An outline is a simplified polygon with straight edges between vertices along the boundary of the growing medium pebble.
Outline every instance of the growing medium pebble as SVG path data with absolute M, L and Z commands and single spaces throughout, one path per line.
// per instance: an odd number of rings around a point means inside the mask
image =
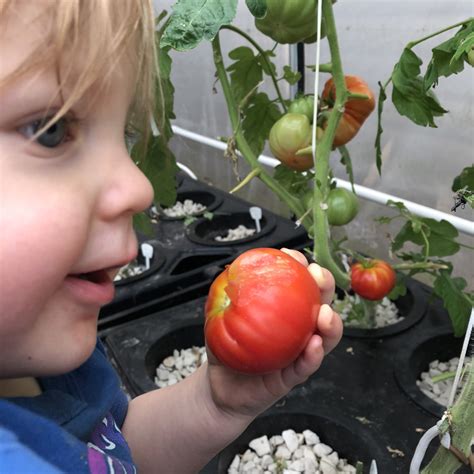
M 385 297 L 375 307 L 375 314 L 376 323 L 375 328 L 380 328 L 395 324 L 403 320 L 405 318 L 400 315 L 397 307 L 389 298 Z M 353 306 L 357 301 L 356 297 L 352 295 L 345 295 L 343 299 L 336 298 L 333 304 L 336 311 L 340 314 L 341 318 L 344 322 L 344 325 L 350 327 L 360 327 L 359 320 L 349 317 Z
M 206 210 L 206 206 L 202 204 L 193 202 L 191 199 L 186 199 L 182 202 L 178 200 L 174 206 L 163 209 L 163 213 L 168 217 L 183 217 L 192 216 L 202 212 Z
M 356 473 L 356 468 L 343 459 L 329 446 L 320 442 L 318 435 L 310 430 L 306 430 L 302 433 L 297 433 L 291 429 L 282 431 L 281 435 L 276 435 L 269 438 L 265 435 L 251 441 L 247 450 L 243 453 L 235 456 L 228 469 L 228 474 L 321 474 Z
M 421 373 L 419 378 L 416 383 L 420 390 L 427 396 L 441 405 L 447 407 L 454 382 L 454 375 L 457 369 L 459 362 L 459 358 L 455 357 L 447 361 L 443 361 L 435 360 L 430 362 L 428 370 Z M 432 379 L 446 373 L 451 373 L 452 376 L 444 380 L 436 382 Z M 473 357 L 465 357 L 465 365 L 473 363 Z M 463 385 L 463 379 L 461 378 L 457 388 L 458 394 Z
M 180 350 L 174 350 L 172 355 L 165 358 L 156 369 L 156 375 L 154 381 L 156 385 L 160 388 L 172 385 L 182 380 L 193 373 L 201 365 L 207 360 L 207 356 L 205 347 L 201 347 L 193 346 L 193 347 Z
M 223 236 L 216 236 L 215 239 L 217 241 L 228 241 L 239 240 L 254 235 L 257 229 L 248 228 L 243 225 L 239 225 L 238 227 L 232 229 L 228 229 L 227 234 Z
M 114 281 L 119 281 L 136 276 L 144 272 L 147 268 L 143 265 L 141 265 L 135 260 L 124 266 L 120 268 L 120 269 L 116 276 L 115 275 Z

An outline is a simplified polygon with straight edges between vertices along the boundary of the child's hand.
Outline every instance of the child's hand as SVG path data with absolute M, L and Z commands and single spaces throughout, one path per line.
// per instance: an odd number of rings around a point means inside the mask
M 335 282 L 331 272 L 313 263 L 309 265 L 303 254 L 295 250 L 281 249 L 306 266 L 316 281 L 321 291 L 321 306 L 315 335 L 311 338 L 302 354 L 289 366 L 279 371 L 264 375 L 248 375 L 235 372 L 222 365 L 208 350 L 209 362 L 209 380 L 213 399 L 217 406 L 229 414 L 248 416 L 256 416 L 286 394 L 295 386 L 303 382 L 320 367 L 325 354 L 331 351 L 338 343 L 342 335 L 342 323 L 338 314 L 333 311 L 329 305 L 332 301 L 335 289 Z

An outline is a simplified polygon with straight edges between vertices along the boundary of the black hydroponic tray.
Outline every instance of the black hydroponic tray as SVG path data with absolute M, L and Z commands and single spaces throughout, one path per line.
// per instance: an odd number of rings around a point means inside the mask
M 181 175 L 178 188 L 178 200 L 190 199 L 205 204 L 214 215 L 211 220 L 201 215 L 196 216 L 197 220 L 186 226 L 183 219 L 160 216 L 157 223 L 153 225 L 153 235 L 148 237 L 139 236 L 140 243 L 146 241 L 154 247 L 154 258 L 151 263 L 151 269 L 142 275 L 118 282 L 114 301 L 102 308 L 99 318 L 99 330 L 105 330 L 144 314 L 148 314 L 157 307 L 162 308 L 171 306 L 206 294 L 214 278 L 243 251 L 256 247 L 296 247 L 304 245 L 308 240 L 306 232 L 302 227 L 297 228 L 294 222 L 262 208 L 263 212 L 260 233 L 234 242 L 221 242 L 214 239 L 217 235 L 222 235 L 227 228 L 234 228 L 240 224 L 250 227 L 255 223 L 250 217 L 249 208 L 254 205 L 209 185 Z
M 319 371 L 260 416 L 249 427 L 246 432 L 208 464 L 202 473 L 221 473 L 232 459 L 251 439 L 264 434 L 271 435 L 282 429 L 313 429 L 320 437 L 351 462 L 364 461 L 368 473 L 370 456 L 376 459 L 379 473 L 406 473 L 416 446 L 423 432 L 435 424 L 444 409 L 417 391 L 415 371 L 425 371 L 430 360 L 450 355 L 457 348 L 446 351 L 445 344 L 440 344 L 440 337 L 452 338 L 449 317 L 439 300 L 430 298 L 429 288 L 413 280 L 409 284 L 416 299 L 424 299 L 420 307 L 426 309 L 426 314 L 401 331 L 376 338 L 345 334 L 340 344 L 326 359 Z M 138 320 L 110 330 L 105 339 L 106 345 L 127 386 L 131 388 L 133 396 L 155 389 L 153 379 L 155 367 L 174 350 L 203 344 L 203 311 L 205 296 L 183 304 L 144 316 Z M 437 446 L 433 443 L 425 459 L 430 459 Z

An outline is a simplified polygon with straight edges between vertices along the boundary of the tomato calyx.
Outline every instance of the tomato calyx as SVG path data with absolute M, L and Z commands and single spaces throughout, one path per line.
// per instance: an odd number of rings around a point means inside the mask
M 376 260 L 372 259 L 369 259 L 359 258 L 358 263 L 365 269 L 370 269 L 375 267 L 376 265 Z

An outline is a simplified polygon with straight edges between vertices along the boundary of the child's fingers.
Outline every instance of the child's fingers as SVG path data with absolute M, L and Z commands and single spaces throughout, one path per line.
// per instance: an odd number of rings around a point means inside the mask
M 341 319 L 337 313 L 333 311 L 329 305 L 325 304 L 321 306 L 318 318 L 317 328 L 317 332 L 322 338 L 325 353 L 327 354 L 337 346 L 342 336 L 343 328 L 343 324 Z
M 281 248 L 281 251 L 289 255 L 299 262 L 305 266 L 308 266 L 308 262 L 305 256 L 300 252 L 296 250 L 284 248 Z
M 335 281 L 333 276 L 330 271 L 322 267 L 315 263 L 311 263 L 308 267 L 308 270 L 311 274 L 315 280 L 319 287 L 321 292 L 321 300 L 323 304 L 331 304 L 334 296 L 335 290 Z
M 320 367 L 324 357 L 324 350 L 322 337 L 318 335 L 313 335 L 307 345 L 303 352 L 293 364 L 282 371 L 282 378 L 285 385 L 290 388 L 303 382 Z

